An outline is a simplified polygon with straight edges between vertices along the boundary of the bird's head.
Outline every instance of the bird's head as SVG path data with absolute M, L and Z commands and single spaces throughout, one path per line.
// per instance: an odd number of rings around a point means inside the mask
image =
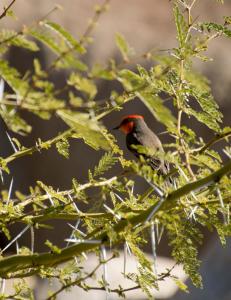
M 133 130 L 139 122 L 143 121 L 143 119 L 144 119 L 142 115 L 134 114 L 133 115 L 129 115 L 124 117 L 119 125 L 112 129 L 119 129 L 126 134 L 127 134 L 133 131 Z

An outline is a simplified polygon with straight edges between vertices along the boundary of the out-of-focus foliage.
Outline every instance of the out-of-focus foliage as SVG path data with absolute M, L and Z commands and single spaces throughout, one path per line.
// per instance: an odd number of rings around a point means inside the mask
M 116 252 L 108 259 L 103 255 L 98 264 L 87 276 L 83 266 L 86 252 L 105 253 L 105 248 L 109 245 L 114 250 L 124 242 L 137 260 L 137 270 L 133 273 L 125 273 L 124 276 L 134 282 L 134 289 L 141 288 L 151 299 L 153 288 L 158 288 L 158 281 L 170 276 L 184 291 L 188 288 L 171 274 L 170 270 L 160 275 L 153 272 L 153 262 L 146 257 L 143 249 L 148 240 L 147 234 L 149 227 L 154 228 L 152 236 L 158 223 L 167 233 L 174 260 L 182 265 L 196 287 L 202 287 L 202 279 L 199 273 L 198 247 L 203 241 L 201 226 L 217 231 L 224 246 L 226 236 L 230 236 L 231 228 L 229 221 L 231 188 L 231 180 L 229 174 L 231 170 L 231 152 L 228 144 L 224 150 L 229 159 L 228 164 L 223 162 L 219 152 L 213 150 L 213 144 L 223 140 L 227 142 L 231 134 L 231 128 L 223 124 L 222 114 L 212 94 L 208 79 L 194 70 L 193 64 L 196 59 L 206 61 L 211 59 L 205 55 L 210 41 L 221 36 L 231 38 L 230 17 L 224 17 L 224 24 L 218 24 L 208 21 L 202 22 L 193 16 L 194 1 L 171 1 L 176 27 L 177 47 L 164 52 L 152 51 L 142 54 L 143 59 L 149 60 L 150 68 L 147 69 L 140 65 L 134 66 L 135 52 L 122 35 L 117 34 L 115 39 L 122 61 L 116 62 L 112 59 L 104 66 L 96 63 L 89 68 L 84 59 L 95 23 L 107 7 L 108 1 L 97 7 L 93 18 L 82 37 L 77 39 L 59 24 L 44 19 L 17 32 L 1 29 L 0 34 L 0 71 L 1 81 L 0 114 L 9 130 L 20 135 L 33 134 L 33 129 L 23 117 L 22 110 L 34 114 L 47 121 L 53 116 L 60 118 L 69 128 L 46 141 L 39 139 L 30 149 L 20 144 L 20 138 L 10 140 L 16 152 L 8 157 L 0 157 L 1 175 L 9 171 L 9 164 L 15 160 L 38 151 L 46 151 L 55 146 L 60 155 L 68 159 L 70 152 L 69 143 L 70 139 L 81 139 L 94 151 L 105 151 L 98 163 L 92 170 L 88 170 L 88 180 L 82 184 L 75 177 L 70 184 L 70 190 L 60 191 L 39 181 L 32 187 L 28 187 L 28 194 L 24 195 L 19 191 L 11 193 L 12 186 L 6 191 L 2 191 L 0 206 L 0 224 L 1 230 L 9 241 L 8 246 L 1 250 L 0 273 L 2 280 L 13 278 L 21 278 L 15 289 L 15 294 L 9 296 L 5 290 L 1 295 L 0 299 L 33 299 L 33 291 L 25 285 L 24 277 L 36 274 L 42 278 L 57 278 L 60 282 L 62 287 L 46 298 L 53 299 L 64 290 L 75 285 L 87 291 L 95 288 L 86 283 L 86 279 L 93 276 L 98 268 L 116 256 Z M 103 118 L 114 111 L 123 109 L 123 104 L 138 97 L 147 107 L 156 119 L 164 125 L 172 138 L 171 144 L 165 145 L 166 153 L 156 153 L 172 165 L 175 186 L 166 185 L 164 179 L 146 165 L 144 160 L 132 163 L 126 160 L 115 139 L 103 124 Z M 20 247 L 15 255 L 6 255 L 5 252 L 11 243 L 16 242 L 26 230 L 47 226 L 46 222 L 53 219 L 60 219 L 77 221 L 66 248 L 61 248 L 50 241 L 46 241 L 47 253 L 34 253 L 33 244 L 31 249 Z M 11 46 L 21 47 L 34 52 L 39 51 L 40 42 L 52 52 L 53 58 L 49 66 L 44 68 L 38 58 L 34 59 L 34 69 L 23 75 L 9 64 L 5 55 Z M 208 127 L 215 137 L 208 141 L 203 141 L 199 134 L 182 122 L 182 116 Z M 116 81 L 121 85 L 122 93 L 112 90 L 109 98 L 104 100 L 97 99 L 100 89 L 99 81 Z M 145 178 L 151 187 L 142 194 L 134 194 L 133 190 L 135 183 L 130 175 L 135 173 Z M 98 278 L 98 288 L 125 297 L 126 287 L 110 288 L 104 275 L 103 281 Z M 67 75 L 62 88 L 58 89 L 51 80 L 52 73 L 64 68 Z M 24 230 L 13 240 L 9 226 L 16 223 L 26 224 Z M 109 177 L 107 171 L 112 169 L 115 164 L 120 165 L 122 172 Z M 86 210 L 81 212 L 78 208 L 78 202 L 84 202 Z M 88 189 L 94 189 L 94 199 L 89 200 Z M 64 99 L 60 96 L 63 91 L 67 91 L 68 99 Z M 166 105 L 166 101 L 171 101 L 173 107 L 171 111 Z M 9 92 L 4 91 L 4 84 L 9 86 Z M 82 232 L 77 228 L 81 225 Z

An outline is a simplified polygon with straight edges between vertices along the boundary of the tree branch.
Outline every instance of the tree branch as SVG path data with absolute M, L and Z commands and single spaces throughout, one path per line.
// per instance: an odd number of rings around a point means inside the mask
M 88 26 L 80 39 L 79 44 L 82 45 L 83 45 L 86 39 L 90 34 L 94 28 L 96 23 L 97 23 L 102 13 L 110 2 L 110 0 L 105 0 L 103 4 L 101 5 L 99 9 L 96 10 L 94 15 Z M 55 59 L 47 70 L 48 73 L 50 73 L 55 67 L 57 63 L 69 54 L 73 52 L 76 48 L 77 47 L 73 47 L 62 53 L 60 56 Z
M 207 142 L 203 147 L 199 149 L 193 150 L 193 152 L 198 152 L 200 154 L 202 153 L 210 147 L 216 143 L 222 140 L 227 137 L 231 136 L 231 131 L 227 131 L 229 132 L 218 134 L 216 135 Z
M 2 14 L 0 15 L 0 19 L 4 18 L 7 14 L 7 13 L 9 10 L 13 5 L 16 0 L 12 0 L 8 6 L 4 8 L 4 10 Z
M 60 253 L 50 253 L 48 252 L 40 254 L 26 255 L 14 255 L 9 257 L 3 258 L 0 262 L 0 277 L 7 278 L 9 272 L 16 272 L 28 268 L 33 268 L 41 266 L 52 266 L 64 262 L 81 253 L 85 251 L 92 250 L 99 247 L 102 244 L 109 244 L 110 242 L 108 236 L 107 231 L 100 234 L 96 233 L 93 239 L 89 242 L 84 242 L 77 244 L 71 246 L 66 248 L 61 249 Z M 206 177 L 191 183 L 185 185 L 167 196 L 161 207 L 165 204 L 168 206 L 169 204 L 173 205 L 174 201 L 185 195 L 189 194 L 190 192 L 198 190 L 206 187 L 214 183 L 219 182 L 221 178 L 231 172 L 231 159 L 228 163 L 218 170 Z M 127 219 L 123 219 L 113 226 L 112 230 L 118 234 L 124 230 L 128 225 L 133 226 L 143 223 L 154 209 L 156 205 L 151 205 L 148 209 L 137 215 L 130 217 Z
M 6 158 L 2 159 L 2 160 L 0 163 L 0 167 L 2 167 L 6 165 L 16 159 L 24 156 L 27 155 L 33 154 L 35 152 L 39 151 L 43 149 L 48 149 L 50 146 L 63 139 L 71 136 L 73 132 L 73 130 L 74 129 L 70 128 L 59 135 L 51 139 L 44 142 L 39 143 L 36 145 L 30 148 L 27 148 L 14 153 Z
M 60 289 L 55 292 L 50 296 L 45 300 L 50 300 L 55 299 L 55 297 L 66 289 L 75 285 L 77 285 L 89 278 L 91 278 L 99 268 L 102 265 L 107 263 L 116 257 L 114 255 L 105 261 L 100 261 L 99 263 L 90 273 L 83 277 L 71 282 L 67 284 L 62 286 Z

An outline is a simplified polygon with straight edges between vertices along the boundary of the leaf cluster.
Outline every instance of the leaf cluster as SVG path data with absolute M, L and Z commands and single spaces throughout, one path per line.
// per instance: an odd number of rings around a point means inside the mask
M 135 273 L 124 272 L 124 276 L 134 282 L 134 289 L 142 289 L 150 299 L 154 288 L 158 289 L 158 281 L 166 277 L 172 278 L 184 291 L 188 289 L 166 269 L 166 274 L 155 274 L 152 261 L 148 260 L 144 249 L 150 238 L 149 232 L 152 228 L 151 240 L 157 243 L 161 238 L 161 232 L 166 231 L 172 251 L 172 256 L 183 268 L 197 287 L 202 287 L 202 279 L 199 273 L 198 247 L 204 240 L 199 226 L 203 226 L 217 232 L 223 245 L 231 232 L 229 220 L 230 210 L 231 180 L 230 145 L 231 128 L 223 124 L 223 115 L 212 93 L 208 79 L 194 69 L 194 60 L 208 61 L 207 52 L 210 41 L 221 36 L 230 37 L 230 17 L 224 17 L 224 24 L 194 21 L 193 10 L 194 1 L 173 1 L 172 6 L 176 29 L 177 46 L 165 53 L 151 50 L 140 56 L 149 62 L 149 68 L 136 64 L 137 54 L 120 33 L 116 35 L 115 42 L 121 55 L 121 61 L 110 60 L 105 66 L 95 62 L 92 66 L 88 66 L 84 57 L 88 50 L 94 25 L 107 7 L 107 0 L 96 11 L 84 34 L 78 40 L 59 24 L 43 19 L 25 27 L 18 32 L 5 29 L 0 30 L 0 114 L 10 132 L 10 142 L 15 151 L 12 155 L 0 158 L 1 177 L 10 172 L 10 164 L 14 161 L 41 151 L 48 151 L 55 146 L 59 154 L 68 159 L 70 152 L 70 139 L 77 143 L 80 138 L 93 151 L 101 151 L 99 162 L 90 170 L 84 183 L 73 177 L 69 190 L 60 190 L 40 181 L 35 182 L 25 195 L 18 191 L 12 194 L 12 187 L 1 191 L 0 214 L 0 228 L 8 240 L 7 246 L 1 250 L 0 273 L 3 280 L 20 278 L 13 296 L 3 292 L 0 299 L 33 299 L 33 292 L 26 286 L 24 278 L 36 274 L 42 278 L 59 280 L 61 287 L 47 299 L 54 299 L 59 293 L 75 285 L 87 291 L 96 287 L 88 285 L 87 279 L 95 275 L 97 269 L 108 262 L 105 257 L 89 272 L 85 271 L 85 263 L 89 251 L 102 258 L 103 249 L 109 245 L 114 251 L 124 243 L 127 252 L 135 257 L 138 267 Z M 143 156 L 138 162 L 127 161 L 114 136 L 103 125 L 104 117 L 122 109 L 127 102 L 139 99 L 148 109 L 155 119 L 163 125 L 171 137 L 171 142 L 164 145 L 165 152 L 155 153 L 156 159 L 171 165 L 171 176 L 175 180 L 173 185 L 166 184 L 166 178 L 149 168 Z M 31 230 L 32 241 L 39 228 L 51 228 L 48 222 L 55 219 L 66 220 L 71 228 L 70 236 L 65 239 L 67 247 L 62 248 L 51 241 L 45 242 L 49 249 L 46 253 L 34 253 L 34 248 L 19 247 L 16 254 L 7 256 L 6 251 L 10 245 L 16 243 L 27 230 Z M 26 119 L 23 111 L 37 116 L 47 123 L 52 117 L 59 118 L 68 128 L 45 141 L 38 139 L 32 147 L 22 145 L 20 135 L 33 134 L 33 129 Z M 50 64 L 44 67 L 38 58 L 34 58 L 34 69 L 22 74 L 11 66 L 5 55 L 12 45 L 35 53 L 40 50 L 41 44 L 50 52 L 52 58 Z M 214 137 L 206 142 L 184 120 L 190 120 L 206 127 Z M 120 286 L 113 290 L 108 284 L 105 275 L 96 288 L 124 297 L 127 289 Z M 120 92 L 111 88 L 109 97 L 100 100 L 102 82 L 120 85 Z M 52 83 L 52 73 L 64 70 L 66 74 L 61 88 Z M 136 193 L 136 179 L 133 175 L 141 176 L 150 187 L 142 193 Z M 222 141 L 227 144 L 224 150 L 229 160 L 225 165 L 220 151 L 213 150 L 213 145 Z M 24 223 L 24 228 L 15 238 L 11 234 L 11 224 Z M 114 173 L 114 166 L 123 171 Z M 84 204 L 80 210 L 79 203 Z M 10 89 L 5 89 L 6 83 Z

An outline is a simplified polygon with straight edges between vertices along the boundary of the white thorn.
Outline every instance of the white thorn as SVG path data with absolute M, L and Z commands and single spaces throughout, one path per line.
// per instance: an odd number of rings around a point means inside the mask
M 223 149 L 223 151 L 228 157 L 229 158 L 231 159 L 231 155 L 229 154 L 227 150 Z
M 134 192 L 134 185 L 132 185 L 131 192 L 132 196 Z
M 105 204 L 103 204 L 104 208 L 112 214 L 119 220 L 121 220 L 121 216 L 120 215 L 115 213 L 112 209 Z
M 198 206 L 197 204 L 194 208 L 192 208 L 188 218 L 190 218 L 188 219 L 193 218 L 196 222 L 197 220 L 197 219 L 195 215 L 196 210 L 197 212 Z
M 86 235 L 86 234 L 82 232 L 82 231 L 77 228 L 79 226 L 76 227 L 69 223 L 68 224 L 73 230 L 78 232 L 81 236 L 85 237 Z
M 53 207 L 54 205 L 54 203 L 50 194 L 46 191 L 46 193 L 50 202 Z
M 2 169 L 0 167 L 0 175 L 2 183 L 4 184 L 4 179 Z
M 156 258 L 157 260 L 156 249 L 156 244 L 155 229 L 155 225 L 153 221 L 151 224 L 150 230 L 151 240 L 152 251 L 153 257 L 153 267 L 155 275 L 157 275 Z
M 114 193 L 114 194 L 121 202 L 125 202 L 124 201 L 121 196 L 117 195 L 119 194 Z
M 103 260 L 104 261 L 103 268 L 103 280 L 105 285 L 106 299 L 107 300 L 109 295 L 108 292 L 108 279 L 107 264 L 105 262 L 107 260 L 107 256 L 106 249 L 104 245 L 101 245 L 101 260 Z
M 145 222 L 148 222 L 158 210 L 159 208 L 163 203 L 165 199 L 166 198 L 161 198 L 157 205 L 155 206 L 147 218 Z
M 144 178 L 148 183 L 154 190 L 159 196 L 161 198 L 165 197 L 164 196 L 164 193 L 161 188 L 160 188 L 155 184 L 148 180 L 149 179 Z
M 31 252 L 34 253 L 34 238 L 35 240 L 34 231 L 34 227 L 32 226 L 30 227 L 31 239 Z
M 74 233 L 77 229 L 80 223 L 80 219 L 78 219 L 74 227 L 72 224 L 68 223 L 68 224 L 73 230 L 70 236 L 71 239 L 74 235 Z M 68 247 L 69 243 L 68 241 L 67 245 Z
M 79 244 L 81 243 L 92 244 L 101 244 L 101 240 L 89 240 L 81 239 L 71 238 L 73 239 L 69 238 L 64 240 L 67 242 Z
M 130 247 L 127 241 L 125 242 L 126 244 L 126 246 L 129 254 L 131 257 L 132 253 Z
M 160 230 L 157 241 L 158 243 L 159 244 L 161 240 L 164 230 L 164 226 L 162 225 L 160 229 Z
M 18 150 L 12 140 L 10 136 L 6 130 L 6 134 L 14 151 L 15 153 L 19 151 Z
M 16 253 L 19 254 L 19 244 L 17 240 L 16 243 Z
M 6 204 L 8 206 L 11 196 L 13 184 L 13 179 L 12 177 L 9 188 L 7 201 Z
M 88 259 L 87 254 L 86 256 L 85 252 L 80 253 L 82 254 L 82 255 L 85 259 L 86 261 Z
M 80 211 L 77 206 L 72 197 L 69 193 L 68 196 L 72 203 L 74 207 L 78 214 L 79 212 L 80 214 Z
M 29 229 L 30 225 L 27 225 L 19 234 L 6 245 L 1 251 L 2 254 L 5 250 L 6 250 L 16 241 Z
M 0 101 L 2 101 L 4 94 L 4 90 L 5 84 L 3 79 L 1 77 L 0 84 Z
M 221 192 L 219 188 L 220 187 L 217 187 L 217 191 L 218 199 L 219 199 L 222 210 L 222 212 L 224 224 L 227 224 L 227 221 L 225 213 L 225 208 Z
M 5 283 L 6 285 L 6 280 L 5 279 L 1 279 L 1 294 L 4 294 L 5 290 L 5 285 L 6 287 Z
M 227 204 L 227 224 L 231 223 L 230 222 L 230 206 L 231 205 Z
M 179 166 L 178 165 L 178 169 L 181 174 L 185 179 L 187 182 L 191 182 L 190 181 L 187 176 L 184 172 L 182 168 Z M 196 197 L 194 192 L 190 192 L 190 193 L 195 200 L 198 201 L 197 197 Z
M 127 246 L 125 241 L 124 246 L 124 262 L 123 269 L 124 277 L 126 277 L 125 274 L 126 274 L 126 270 L 127 256 Z

